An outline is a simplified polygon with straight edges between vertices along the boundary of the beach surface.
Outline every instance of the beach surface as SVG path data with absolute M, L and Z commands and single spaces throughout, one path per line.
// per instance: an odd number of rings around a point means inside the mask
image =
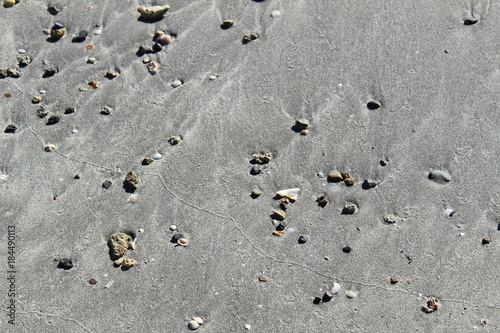
M 11 7 L 0 7 L 0 21 L 4 27 L 0 43 L 0 89 L 0 217 L 1 269 L 0 298 L 6 315 L 0 318 L 1 332 L 189 332 L 193 316 L 204 319 L 196 332 L 500 332 L 500 182 L 498 178 L 500 145 L 500 3 L 492 1 L 261 1 L 239 0 L 101 1 L 23 0 Z M 131 237 L 125 256 L 137 262 L 129 268 L 115 264 L 109 238 L 118 232 Z M 156 6 L 170 5 L 168 12 L 154 20 L 142 19 L 140 11 Z M 279 190 L 300 188 L 294 201 L 275 194 Z M 331 292 L 335 282 L 342 288 Z

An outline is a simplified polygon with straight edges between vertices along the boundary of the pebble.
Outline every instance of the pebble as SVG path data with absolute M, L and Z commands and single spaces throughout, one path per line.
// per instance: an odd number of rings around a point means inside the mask
M 183 238 L 184 236 L 184 234 L 180 232 L 175 232 L 173 236 L 172 237 L 172 242 L 174 242 L 174 243 L 178 241 L 178 240 Z M 176 230 L 175 228 L 174 230 Z
M 441 170 L 432 170 L 428 175 L 428 179 L 432 180 L 437 183 L 442 184 L 443 184 L 447 183 L 451 181 L 451 176 L 448 172 Z
M 77 134 L 79 132 L 78 129 L 74 128 L 72 130 L 72 134 Z
M 352 177 L 348 177 L 344 179 L 344 182 L 346 186 L 352 186 L 356 183 L 356 179 Z
M 100 35 L 102 32 L 102 30 L 100 29 L 95 29 L 93 32 L 94 35 Z
M 328 174 L 327 179 L 330 182 L 339 182 L 343 181 L 344 178 L 343 178 L 341 173 L 338 171 L 332 171 Z
M 200 326 L 200 324 L 199 324 L 194 320 L 190 320 L 188 324 L 188 328 L 191 330 L 197 330 Z
M 350 290 L 349 289 L 346 293 L 346 297 L 351 298 L 356 298 L 357 296 L 357 295 L 354 291 Z
M 217 78 L 218 77 L 214 75 L 210 75 L 209 78 L 210 81 L 215 81 Z
M 138 188 L 139 178 L 137 174 L 135 172 L 131 171 L 129 172 L 128 172 L 124 180 L 124 185 L 126 189 L 133 191 L 137 189 Z
M 281 221 L 285 219 L 286 217 L 286 212 L 284 210 L 280 209 L 274 209 L 273 212 L 273 214 L 276 218 L 277 219 Z
M 399 279 L 395 277 L 391 277 L 390 279 L 390 283 L 393 284 L 397 284 L 399 281 Z
M 363 182 L 362 187 L 365 189 L 373 188 L 377 186 L 378 184 L 375 180 L 369 179 L 365 179 Z
M 355 203 L 349 202 L 345 202 L 342 212 L 342 214 L 352 214 L 357 213 L 358 209 L 358 207 Z
M 391 214 L 387 214 L 383 216 L 383 219 L 385 223 L 392 224 L 396 223 L 398 221 L 398 217 L 397 217 L 394 215 Z
M 326 291 L 328 292 L 325 292 L 322 298 L 322 302 L 326 303 L 327 302 L 331 301 L 334 295 L 335 294 L 331 294 L 333 293 Z
M 50 116 L 46 124 L 48 125 L 52 125 L 57 124 L 60 120 L 61 119 L 60 116 L 55 115 L 51 115 L 53 116 Z
M 107 180 L 103 182 L 102 187 L 106 189 L 108 189 L 112 186 L 112 182 L 109 180 Z
M 303 235 L 301 235 L 298 240 L 298 241 L 299 244 L 303 244 L 307 242 L 309 239 L 310 238 L 309 235 L 305 234 Z
M 350 246 L 346 246 L 342 248 L 342 251 L 345 253 L 349 253 L 353 250 L 352 249 Z
M 375 110 L 380 108 L 381 107 L 381 103 L 378 101 L 369 101 L 366 106 L 370 110 Z
M 257 189 L 253 189 L 251 193 L 251 197 L 255 199 L 256 198 L 260 197 L 262 195 L 262 191 L 260 189 L 256 188 Z
M 96 283 L 98 282 L 96 278 L 90 278 L 88 282 L 92 285 L 98 284 Z
M 65 34 L 65 28 L 63 27 L 57 27 L 55 24 L 54 26 L 50 31 L 50 35 L 53 40 L 58 40 L 62 38 Z
M 44 99 L 40 96 L 34 96 L 31 101 L 33 104 L 37 104 L 41 102 Z
M 57 73 L 57 70 L 58 69 L 50 67 L 52 68 L 48 68 L 43 72 L 45 73 L 41 76 L 44 78 L 52 77 L 53 76 Z
M 281 12 L 278 10 L 273 10 L 271 13 L 271 17 L 273 17 L 273 18 L 281 15 Z
M 54 6 L 49 6 L 47 9 L 48 13 L 55 16 L 56 15 L 61 11 L 56 7 Z
M 177 226 L 172 224 L 172 225 L 169 226 L 169 230 L 172 231 L 173 231 L 177 230 Z
M 95 81 L 92 81 L 88 82 L 88 85 L 94 89 L 98 89 L 99 87 L 98 83 Z
M 220 26 L 222 29 L 226 30 L 230 28 L 234 25 L 234 21 L 230 19 L 226 19 L 224 20 L 223 20 Z
M 4 0 L 3 5 L 4 3 L 4 7 L 11 7 L 15 5 L 16 4 L 16 0 Z
M 259 35 L 256 33 L 251 33 L 253 34 L 248 34 L 244 35 L 242 40 L 243 44 L 246 44 L 250 42 L 251 41 L 255 40 L 259 38 Z
M 267 282 L 269 279 L 269 277 L 265 275 L 260 275 L 258 279 L 260 282 Z
M 152 20 L 156 20 L 162 18 L 166 13 L 169 10 L 170 6 L 166 5 L 164 6 L 153 6 L 149 7 L 141 6 L 138 7 L 137 10 L 140 14 L 141 19 Z
M 43 118 L 47 116 L 48 115 L 48 111 L 44 108 L 46 107 L 41 106 L 37 111 L 37 115 L 39 118 Z
M 5 128 L 4 133 L 16 133 L 14 132 L 18 129 L 17 128 L 15 125 L 11 124 L 10 124 Z
M 459 235 L 461 237 L 465 236 L 465 233 L 464 232 L 460 232 Z
M 87 59 L 87 63 L 92 64 L 96 63 L 97 59 L 93 57 L 91 57 Z
M 71 114 L 75 112 L 75 108 L 73 107 L 69 107 L 65 110 L 64 114 Z
M 155 153 L 153 156 L 153 159 L 156 160 L 160 160 L 162 157 L 163 156 L 159 153 Z
M 325 177 L 324 173 L 320 171 L 320 172 L 317 173 L 317 176 L 320 178 L 325 178 Z
M 455 213 L 456 212 L 452 209 L 448 208 L 449 209 L 445 209 L 443 213 L 445 217 L 451 218 Z
M 336 283 L 334 283 L 332 289 L 331 288 L 331 293 L 334 294 L 338 293 L 341 289 L 341 288 L 340 284 Z
M 245 324 L 244 327 L 246 330 L 251 330 L 251 325 L 249 324 Z
M 26 50 L 22 48 L 19 48 L 18 51 L 19 54 L 23 54 L 26 53 Z
M 150 74 L 153 75 L 154 75 L 159 71 L 160 67 L 156 62 L 152 61 L 147 64 L 147 68 Z
M 196 321 L 199 325 L 201 325 L 205 322 L 204 321 L 201 317 L 197 316 L 193 316 L 195 317 L 192 317 L 192 320 Z
M 183 84 L 182 81 L 178 80 L 174 80 L 171 84 L 171 87 L 176 88 L 180 87 Z
M 491 242 L 491 238 L 487 237 L 484 237 L 482 240 L 482 245 L 489 245 Z
M 316 200 L 316 201 L 320 207 L 325 207 L 329 202 L 329 198 L 325 195 L 323 195 L 319 197 Z
M 88 31 L 86 30 L 81 30 L 77 35 L 73 37 L 72 42 L 77 43 L 79 43 L 84 42 L 88 35 Z
M 20 67 L 25 67 L 31 63 L 31 57 L 28 55 L 24 55 L 22 56 L 17 58 L 18 62 Z
M 170 143 L 172 145 L 176 145 L 180 143 L 183 139 L 184 138 L 180 135 L 176 135 L 178 136 L 172 136 L 168 139 L 168 143 Z
M 65 270 L 69 270 L 69 269 L 73 268 L 73 264 L 72 259 L 68 258 L 61 258 L 57 267 Z
M 114 111 L 113 108 L 112 108 L 108 106 L 104 106 L 101 110 L 100 113 L 104 115 L 109 115 Z
M 155 42 L 163 46 L 170 44 L 172 41 L 172 37 L 170 35 L 166 34 L 161 34 L 156 38 Z
M 142 165 L 149 165 L 154 161 L 153 158 L 149 157 L 145 157 L 142 161 Z
M 253 165 L 250 171 L 250 174 L 253 175 L 258 175 L 262 173 L 260 166 L 256 164 L 257 165 Z
M 303 129 L 307 128 L 310 124 L 308 120 L 304 118 L 300 118 L 295 120 L 295 125 Z
M 38 92 L 43 95 L 44 94 L 46 93 L 46 90 L 43 90 L 43 89 Z

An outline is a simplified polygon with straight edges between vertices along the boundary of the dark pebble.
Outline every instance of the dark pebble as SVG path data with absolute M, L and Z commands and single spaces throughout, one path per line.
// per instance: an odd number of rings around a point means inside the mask
M 49 6 L 47 9 L 48 12 L 52 15 L 57 15 L 59 13 L 59 9 L 58 8 L 53 6 Z
M 48 112 L 43 106 L 41 107 L 37 110 L 37 115 L 39 118 L 43 118 L 47 116 L 48 114 Z
M 20 67 L 25 67 L 31 63 L 31 57 L 28 55 L 21 55 L 23 56 L 19 56 L 17 59 Z
M 137 52 L 136 53 L 137 56 L 144 56 L 142 55 L 146 54 L 154 52 L 149 48 L 143 47 L 145 46 L 140 46 Z
M 364 189 L 368 189 L 376 187 L 378 183 L 375 181 L 371 179 L 365 179 L 362 185 L 363 190 Z
M 317 304 L 316 305 L 321 303 L 322 299 L 323 298 L 319 297 L 316 296 L 313 301 L 313 304 Z
M 112 183 L 110 180 L 107 180 L 103 182 L 102 187 L 106 189 L 109 189 L 111 187 Z
M 250 171 L 250 174 L 253 175 L 258 175 L 262 173 L 261 169 L 259 165 L 253 165 Z
M 84 42 L 88 35 L 88 31 L 84 30 L 81 30 L 78 34 L 78 35 L 73 38 L 71 42 L 78 43 Z
M 59 262 L 57 268 L 62 268 L 60 269 L 68 270 L 72 268 L 73 268 L 73 264 L 72 259 L 68 258 L 61 258 Z
M 299 245 L 300 244 L 303 244 L 307 242 L 309 240 L 309 236 L 307 235 L 301 235 L 298 240 Z
M 80 174 L 79 176 L 78 174 L 74 176 L 74 179 L 80 179 Z
M 11 124 L 9 126 L 8 124 L 4 131 L 4 133 L 16 133 L 14 132 L 18 129 L 17 128 L 15 125 Z
M 387 161 L 383 160 L 380 160 L 380 165 L 384 167 L 385 166 L 387 165 Z
M 327 302 L 331 301 L 333 297 L 333 294 L 329 292 L 325 292 L 323 296 L 322 301 L 326 303 Z
M 182 238 L 184 238 L 184 234 L 180 232 L 176 232 L 172 237 L 171 242 L 173 243 L 177 243 L 178 240 Z
M 57 124 L 60 120 L 60 116 L 55 115 L 51 115 L 53 116 L 50 116 L 47 122 L 47 125 L 52 125 Z
M 44 73 L 42 77 L 45 78 L 51 77 L 55 75 L 57 73 L 57 69 L 55 68 L 47 68 Z
M 487 245 L 491 243 L 491 239 L 488 237 L 486 237 L 482 239 L 482 245 Z
M 380 108 L 381 107 L 381 103 L 378 101 L 371 101 L 366 104 L 368 105 L 366 105 L 369 110 L 375 110 Z
M 343 247 L 342 251 L 345 253 L 349 253 L 353 250 L 352 249 L 350 246 L 347 246 Z
M 75 108 L 73 107 L 68 107 L 65 111 L 64 113 L 67 114 L 71 114 L 75 112 Z
M 468 26 L 476 24 L 478 21 L 478 19 L 465 19 L 464 21 L 464 25 Z
M 152 48 L 153 52 L 158 52 L 162 50 L 162 46 L 160 44 L 156 43 L 155 43 Z

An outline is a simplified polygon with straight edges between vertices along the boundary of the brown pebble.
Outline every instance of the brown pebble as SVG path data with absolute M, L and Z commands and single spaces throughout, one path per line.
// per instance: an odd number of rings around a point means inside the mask
M 325 195 L 323 195 L 319 197 L 316 200 L 316 201 L 320 207 L 325 207 L 329 202 L 329 198 Z
M 113 78 L 117 77 L 118 73 L 111 71 L 109 71 L 105 73 L 105 77 L 109 79 L 113 79 Z
M 343 172 L 341 173 L 343 180 L 344 180 L 348 178 L 350 178 L 350 176 L 349 172 Z
M 283 236 L 285 233 L 285 231 L 283 230 L 274 230 L 272 234 L 279 237 Z
M 92 278 L 88 281 L 91 285 L 93 285 L 97 284 L 98 281 L 96 280 L 98 279 Z
M 142 160 L 142 165 L 150 165 L 154 160 L 154 159 L 150 157 L 147 157 Z
M 304 136 L 308 135 L 309 134 L 309 130 L 305 129 L 304 129 L 300 131 L 300 134 Z
M 286 217 L 286 213 L 285 211 L 280 209 L 281 210 L 276 209 L 274 210 L 273 211 L 273 215 L 275 215 L 275 217 L 279 220 L 284 220 Z
M 351 186 L 355 184 L 356 183 L 356 179 L 352 177 L 349 177 L 345 179 L 344 182 L 346 186 Z
M 344 177 L 343 179 L 342 174 L 338 171 L 331 171 L 327 176 L 327 180 L 331 182 L 339 182 L 343 181 Z
M 37 104 L 41 102 L 43 98 L 40 96 L 34 96 L 32 99 L 32 103 L 35 104 Z
M 12 94 L 10 93 L 5 93 L 4 96 L 7 97 L 7 98 L 12 96 Z
M 65 33 L 65 28 L 60 28 L 58 29 L 52 29 L 50 30 L 50 34 L 51 38 L 55 40 L 63 37 Z
M 90 86 L 94 89 L 97 89 L 99 87 L 97 82 L 95 81 L 91 81 L 87 84 Z
M 137 174 L 132 171 L 131 171 L 127 173 L 127 174 L 124 181 L 124 185 L 127 189 L 132 190 L 134 190 L 138 188 L 139 178 Z
M 260 282 L 267 282 L 269 279 L 270 278 L 264 275 L 260 275 L 258 279 L 259 279 Z
M 430 297 L 427 302 L 426 307 L 424 307 L 424 311 L 427 313 L 431 313 L 437 311 L 439 308 L 439 301 L 438 299 L 434 297 Z
M 482 245 L 487 245 L 491 243 L 491 238 L 487 237 L 484 237 L 482 240 Z
M 92 44 L 88 44 L 87 46 L 86 44 L 86 49 L 89 50 L 90 50 L 95 46 Z
M 398 278 L 394 277 L 391 277 L 390 279 L 390 283 L 393 284 L 395 284 L 399 282 Z

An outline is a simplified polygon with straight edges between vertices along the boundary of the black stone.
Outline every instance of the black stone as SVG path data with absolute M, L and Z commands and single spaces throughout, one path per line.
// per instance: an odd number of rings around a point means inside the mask
M 81 30 L 78 34 L 78 35 L 73 38 L 71 42 L 78 43 L 84 42 L 88 35 L 88 31 L 84 30 Z
M 160 44 L 156 43 L 155 43 L 152 48 L 153 53 L 154 52 L 158 52 L 162 50 L 162 46 Z
M 4 133 L 16 133 L 14 132 L 18 129 L 17 128 L 15 125 L 11 124 L 9 126 L 8 124 L 4 131 Z
M 253 166 L 250 171 L 250 174 L 253 175 L 258 175 L 262 173 L 261 169 L 259 165 L 253 165 Z
M 44 73 L 42 77 L 45 78 L 51 77 L 55 75 L 57 73 L 57 69 L 55 68 L 47 68 Z
M 75 108 L 73 107 L 68 107 L 65 111 L 64 113 L 67 114 L 71 114 L 75 112 Z
M 309 236 L 307 235 L 301 235 L 298 240 L 299 245 L 300 244 L 303 244 L 307 242 L 309 240 Z
M 111 187 L 112 183 L 110 180 L 107 180 L 103 182 L 102 187 L 106 189 L 109 189 Z
M 56 15 L 59 13 L 59 9 L 53 6 L 49 6 L 47 9 L 47 10 L 50 14 L 55 16 Z
M 57 266 L 57 268 L 63 269 L 65 270 L 69 270 L 69 269 L 73 268 L 73 263 L 72 259 L 68 258 L 61 258 Z
M 346 246 L 341 250 L 345 253 L 350 253 L 352 250 L 353 249 L 349 246 Z
M 464 21 L 464 25 L 467 26 L 473 25 L 477 23 L 478 21 L 478 19 L 465 19 Z
M 171 239 L 172 244 L 173 243 L 177 243 L 178 240 L 184 237 L 184 234 L 180 232 L 175 232 Z
M 57 124 L 60 120 L 60 116 L 55 115 L 51 115 L 53 116 L 50 116 L 47 122 L 47 125 L 52 125 Z
M 369 179 L 365 179 L 362 185 L 362 188 L 366 190 L 367 189 L 373 188 L 377 186 L 377 182 L 373 180 Z
M 366 104 L 368 105 L 366 105 L 369 110 L 375 110 L 381 107 L 381 103 L 377 101 L 371 101 Z
M 323 298 L 319 297 L 316 296 L 313 301 L 314 302 L 312 303 L 317 305 L 321 303 L 322 299 Z
M 329 292 L 325 292 L 323 296 L 322 301 L 326 303 L 327 302 L 331 301 L 333 297 L 333 294 Z
M 74 179 L 80 179 L 80 176 L 78 174 L 74 176 Z
M 37 110 L 37 115 L 39 118 L 43 118 L 47 116 L 48 114 L 48 112 L 43 106 L 41 107 Z
M 153 53 L 152 49 L 144 47 L 145 46 L 140 46 L 137 52 L 136 53 L 137 56 L 143 56 L 145 54 Z

